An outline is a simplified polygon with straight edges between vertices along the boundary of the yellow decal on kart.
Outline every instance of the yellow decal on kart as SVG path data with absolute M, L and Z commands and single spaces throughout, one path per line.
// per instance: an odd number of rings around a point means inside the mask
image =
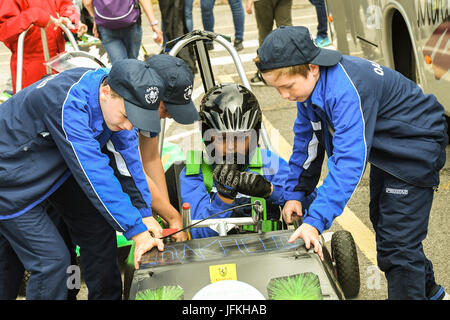
M 210 279 L 211 283 L 224 280 L 237 280 L 236 264 L 224 264 L 220 265 L 213 265 L 209 266 Z

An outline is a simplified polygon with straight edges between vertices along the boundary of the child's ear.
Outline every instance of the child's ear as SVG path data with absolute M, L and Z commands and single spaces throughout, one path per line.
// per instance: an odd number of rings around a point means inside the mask
M 312 72 L 314 76 L 315 76 L 320 73 L 320 67 L 318 65 L 310 64 L 309 63 L 309 68 L 310 72 Z
M 101 100 L 107 99 L 110 95 L 111 93 L 111 89 L 109 85 L 104 85 L 100 87 L 100 91 L 99 98 Z

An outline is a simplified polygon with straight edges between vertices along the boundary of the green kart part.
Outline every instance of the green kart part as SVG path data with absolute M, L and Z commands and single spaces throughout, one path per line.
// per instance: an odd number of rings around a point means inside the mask
M 270 300 L 323 300 L 319 279 L 317 275 L 311 272 L 307 272 L 299 274 L 271 279 L 267 287 L 268 295 Z
M 186 156 L 178 145 L 169 142 L 165 142 L 161 156 L 161 159 L 165 172 L 174 162 L 179 161 L 184 161 L 186 160 Z
M 137 297 L 136 295 L 136 300 L 184 300 L 183 296 L 184 290 L 179 286 L 163 286 L 156 289 L 149 289 L 142 291 L 138 292 Z
M 10 93 L 3 91 L 4 92 L 0 93 L 0 103 L 2 103 L 9 99 L 12 95 Z

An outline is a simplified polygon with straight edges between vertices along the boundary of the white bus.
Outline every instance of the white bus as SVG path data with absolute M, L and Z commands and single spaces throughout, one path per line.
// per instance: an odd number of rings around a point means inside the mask
M 326 0 L 331 39 L 336 48 L 345 54 L 360 56 L 386 66 L 393 68 L 420 85 L 425 92 L 434 94 L 445 108 L 446 116 L 450 117 L 450 0 Z

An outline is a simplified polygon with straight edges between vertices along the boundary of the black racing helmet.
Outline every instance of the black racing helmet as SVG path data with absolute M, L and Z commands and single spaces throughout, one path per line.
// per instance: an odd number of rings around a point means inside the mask
M 204 142 L 207 147 L 211 143 L 208 132 L 214 132 L 220 134 L 225 134 L 254 133 L 251 140 L 249 153 L 246 156 L 246 162 L 248 162 L 258 144 L 259 138 L 259 132 L 261 128 L 262 114 L 259 104 L 256 97 L 250 90 L 243 86 L 238 84 L 219 84 L 208 90 L 201 101 L 200 110 L 200 117 L 202 129 L 202 135 Z

